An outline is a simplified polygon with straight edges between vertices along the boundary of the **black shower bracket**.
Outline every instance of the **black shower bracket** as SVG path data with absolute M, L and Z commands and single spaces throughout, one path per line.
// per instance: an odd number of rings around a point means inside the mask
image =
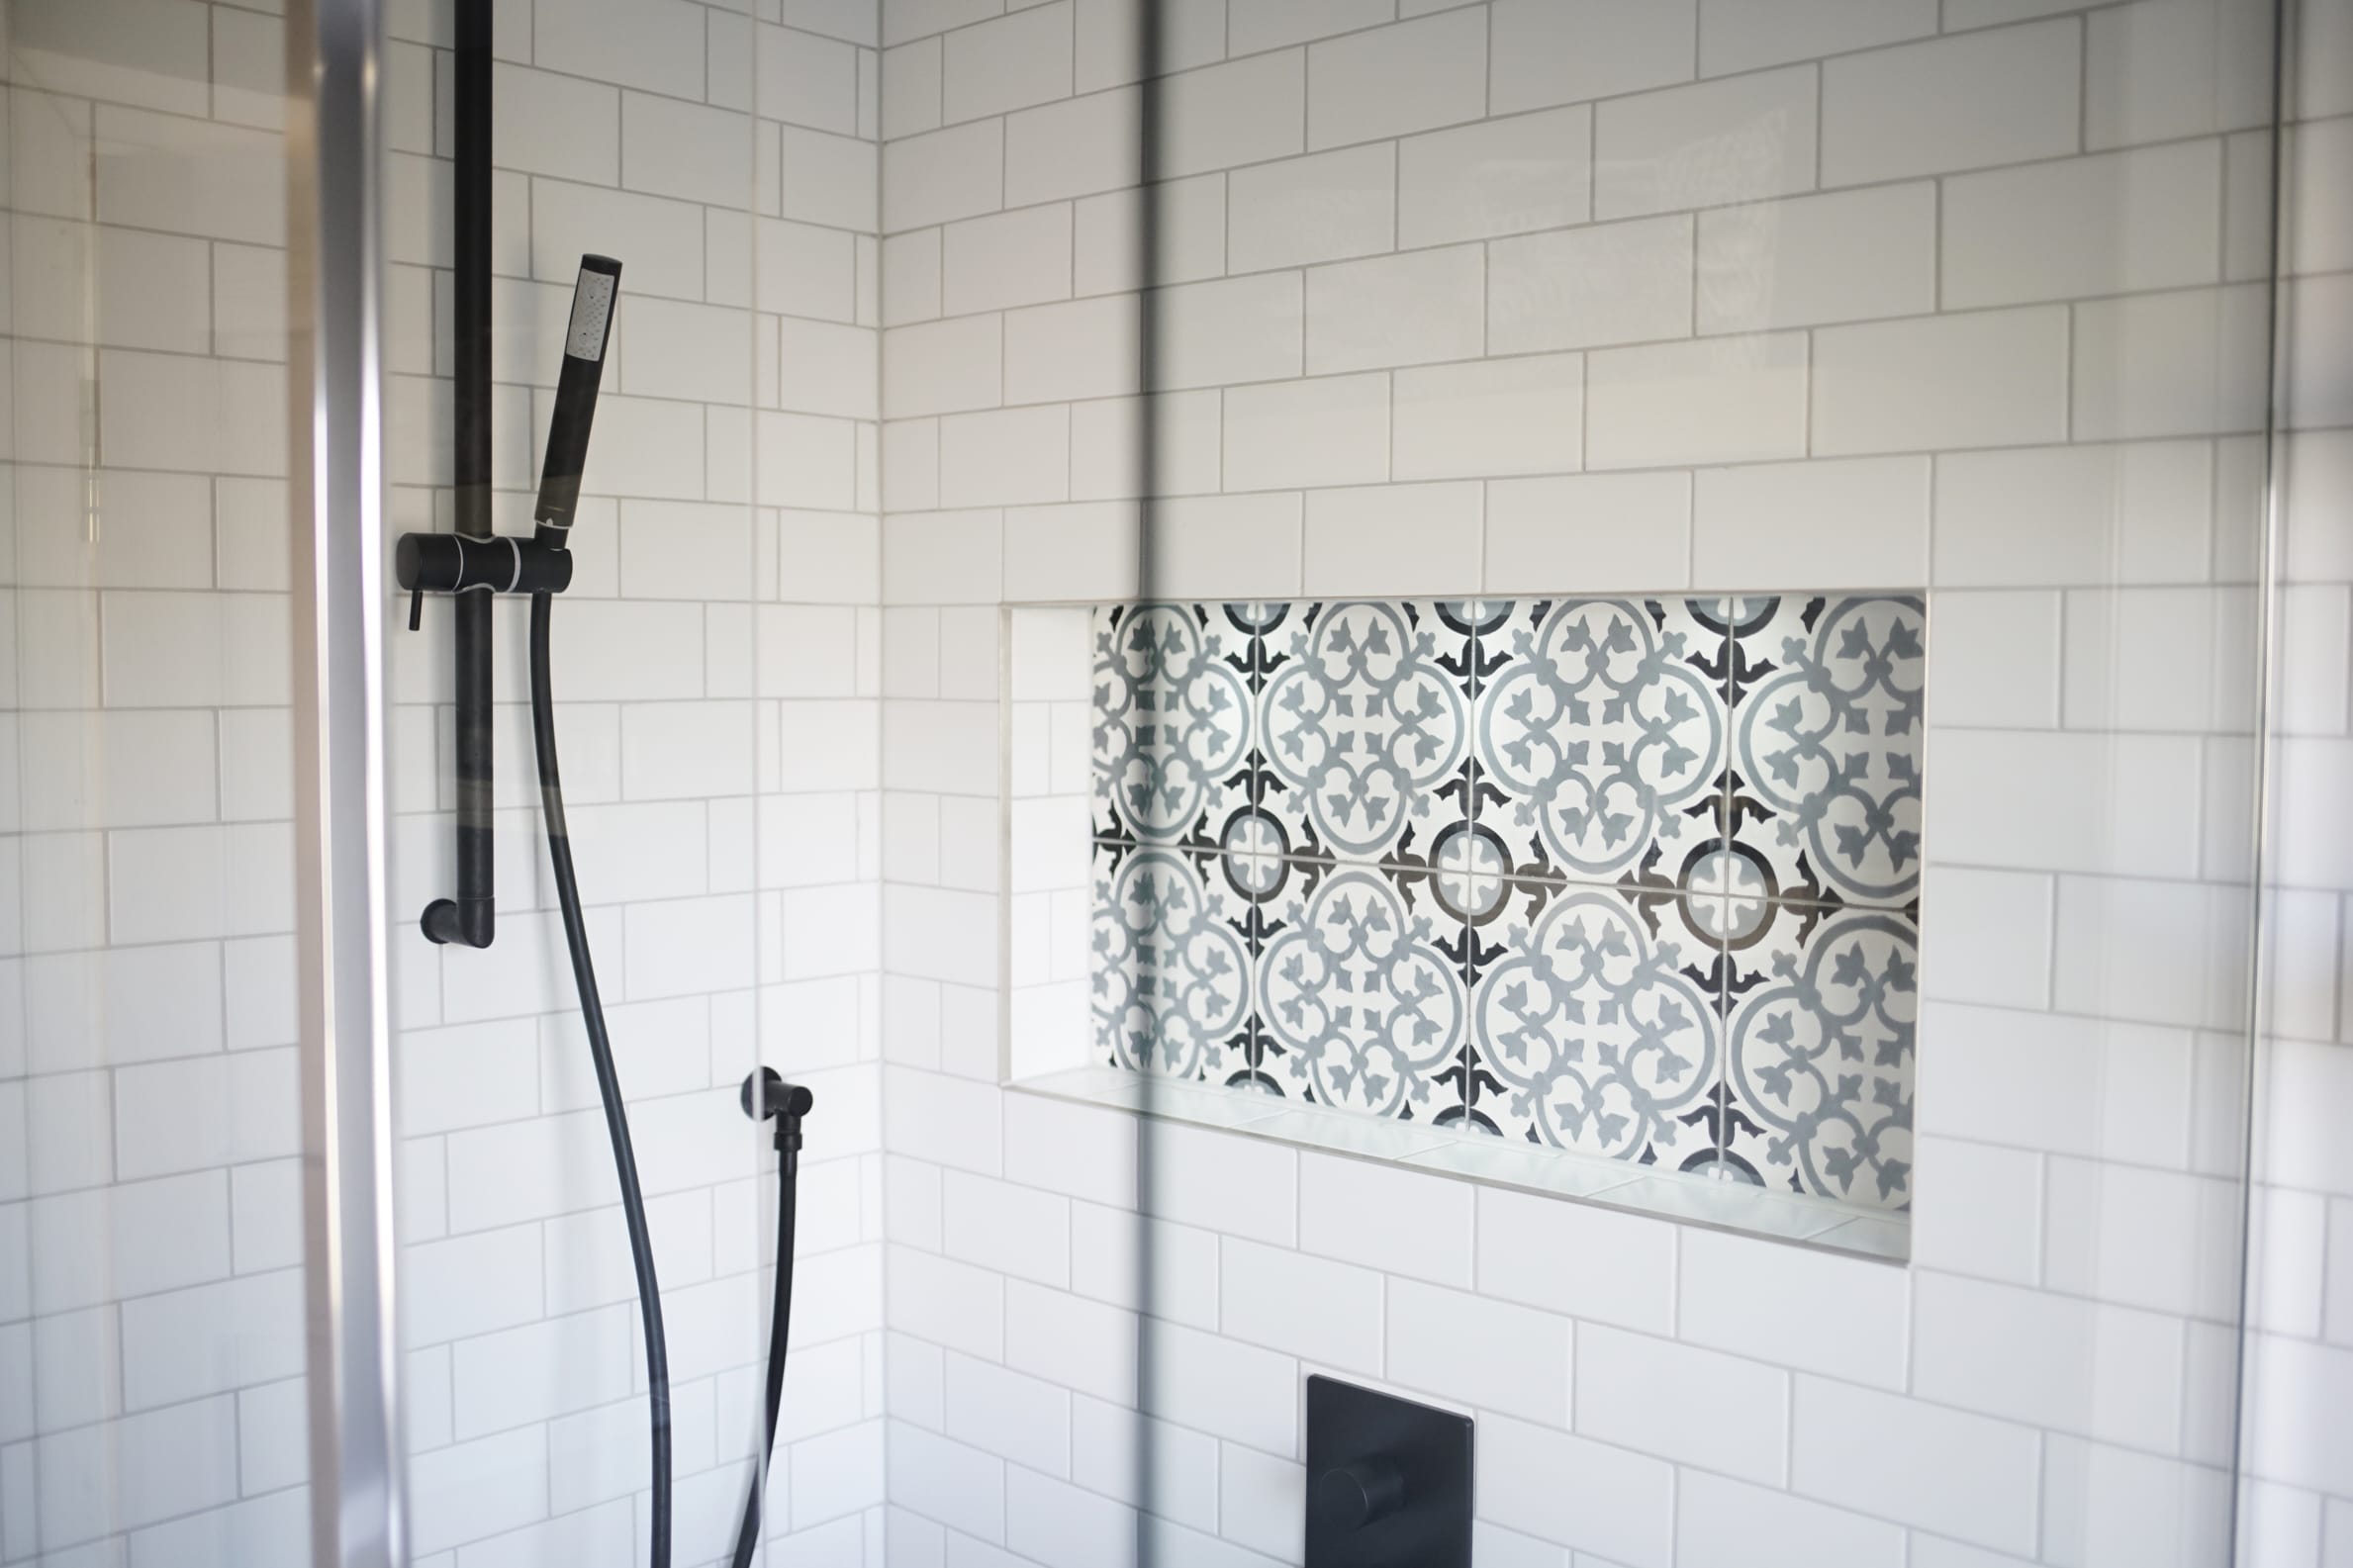
M 492 704 L 492 600 L 497 594 L 550 595 L 563 592 L 573 579 L 568 537 L 578 502 L 605 355 L 610 341 L 621 266 L 608 256 L 582 256 L 545 454 L 532 537 L 500 536 L 492 524 L 492 0 L 459 0 L 454 9 L 453 352 L 453 532 L 405 533 L 396 543 L 395 580 L 411 596 L 409 628 L 419 630 L 425 593 L 452 595 L 456 895 L 431 901 L 421 914 L 422 932 L 434 943 L 487 948 L 495 935 Z

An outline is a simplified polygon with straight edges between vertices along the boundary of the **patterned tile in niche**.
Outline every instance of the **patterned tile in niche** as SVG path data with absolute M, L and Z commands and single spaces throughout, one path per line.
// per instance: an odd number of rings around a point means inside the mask
M 1475 719 L 1478 826 L 1496 837 L 1520 876 L 1600 882 L 1635 879 L 1687 887 L 1690 868 L 1718 836 L 1727 747 L 1726 629 L 1702 601 L 1567 599 L 1487 607 L 1478 643 L 1479 688 Z
M 1733 842 L 1743 867 L 1726 871 L 1740 891 L 1767 897 L 1902 908 L 1917 899 L 1921 867 L 1920 824 L 1923 686 L 1925 682 L 1925 612 L 1918 597 L 1757 597 L 1733 601 Z
M 1246 1075 L 1250 1025 L 1250 892 L 1230 881 L 1227 858 L 1157 847 L 1098 845 L 1093 854 L 1090 1005 L 1096 1059 L 1106 1064 L 1180 1078 L 1221 1082 Z
M 1257 1076 L 1262 1089 L 1331 1107 L 1417 1121 L 1452 1123 L 1462 1118 L 1460 1066 L 1467 1011 L 1462 921 L 1444 906 L 1425 872 L 1307 861 L 1270 862 L 1271 885 L 1257 907 L 1255 962 Z
M 1673 1169 L 1708 1164 L 1716 1151 L 1715 1115 L 1721 1076 L 1717 912 L 1707 900 L 1615 887 L 1560 885 L 1515 880 L 1490 918 L 1473 927 L 1472 1038 L 1467 1065 L 1474 1119 L 1508 1139 Z
M 1099 606 L 1094 613 L 1091 723 L 1093 832 L 1098 839 L 1200 846 L 1223 842 L 1234 814 L 1248 805 L 1253 704 L 1247 669 L 1253 635 L 1210 605 L 1154 604 Z
M 1470 627 L 1459 604 L 1428 601 L 1331 602 L 1252 607 L 1265 616 L 1265 679 L 1255 725 L 1260 747 L 1256 798 L 1274 852 L 1358 864 L 1428 866 L 1433 840 L 1466 815 L 1470 717 Z
M 1865 1206 L 1895 1209 L 1910 1204 L 1918 951 L 1916 923 L 1900 911 L 1772 904 L 1755 906 L 1732 931 L 1727 1031 L 1726 1174 Z

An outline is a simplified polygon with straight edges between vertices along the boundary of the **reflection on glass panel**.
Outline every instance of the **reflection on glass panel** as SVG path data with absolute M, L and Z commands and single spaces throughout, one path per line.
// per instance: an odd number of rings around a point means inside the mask
M 0 610 L 7 622 L 0 975 L 0 1560 L 299 1565 L 310 1559 L 293 901 L 287 519 L 282 21 L 249 9 L 144 0 L 7 0 L 5 231 L 9 273 L 5 483 L 13 523 Z

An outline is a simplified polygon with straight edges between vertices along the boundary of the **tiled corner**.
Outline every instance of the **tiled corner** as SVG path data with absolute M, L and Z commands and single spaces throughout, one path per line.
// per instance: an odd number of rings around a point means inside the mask
M 1364 1115 L 1479 1130 L 1519 1149 L 1553 1150 L 1885 1210 L 1908 1205 L 1925 617 L 1919 598 L 1890 595 L 1141 605 L 1095 613 L 1097 1061 Z

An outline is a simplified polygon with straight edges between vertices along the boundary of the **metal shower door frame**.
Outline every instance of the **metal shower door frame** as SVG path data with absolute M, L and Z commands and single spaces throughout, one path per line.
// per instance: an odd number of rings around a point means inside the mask
M 286 6 L 290 523 L 296 786 L 296 920 L 300 1001 L 313 1562 L 320 1568 L 398 1568 L 409 1561 L 397 1337 L 386 865 L 385 721 L 383 665 L 384 564 L 381 156 L 382 0 L 289 0 Z

